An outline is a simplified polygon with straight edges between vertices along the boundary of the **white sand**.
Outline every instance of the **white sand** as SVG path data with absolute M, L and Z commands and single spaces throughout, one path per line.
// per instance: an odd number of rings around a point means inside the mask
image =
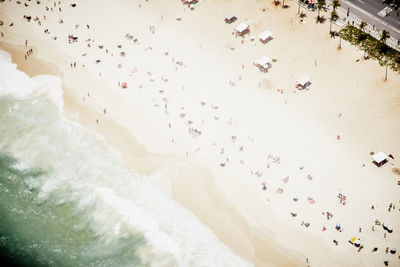
M 339 40 L 329 38 L 329 23 L 318 25 L 314 23 L 315 13 L 307 12 L 306 24 L 300 24 L 296 6 L 292 1 L 290 9 L 275 8 L 270 2 L 246 1 L 200 1 L 192 11 L 177 1 L 141 1 L 134 3 L 121 0 L 113 1 L 80 1 L 74 9 L 65 3 L 52 12 L 45 9 L 46 4 L 53 6 L 52 2 L 35 3 L 27 1 L 29 8 L 9 1 L 0 4 L 0 14 L 4 24 L 0 29 L 6 36 L 0 40 L 0 46 L 18 58 L 16 47 L 24 46 L 25 38 L 35 53 L 25 61 L 19 53 L 19 66 L 32 75 L 52 70 L 63 77 L 66 110 L 69 116 L 96 130 L 122 154 L 128 165 L 143 173 L 147 173 L 168 194 L 168 176 L 172 182 L 171 196 L 192 212 L 238 255 L 258 266 L 273 265 L 305 265 L 308 257 L 310 265 L 367 266 L 381 265 L 385 259 L 399 265 L 398 255 L 384 254 L 385 247 L 400 246 L 400 236 L 396 226 L 400 225 L 398 176 L 391 171 L 393 167 L 399 168 L 400 134 L 400 75 L 389 71 L 389 81 L 383 82 L 384 68 L 373 61 L 354 62 L 363 56 L 362 52 L 342 40 L 342 50 L 336 50 Z M 266 44 L 234 37 L 233 28 L 241 22 L 249 23 L 252 36 L 267 30 L 273 32 L 275 38 Z M 371 163 L 369 151 L 393 153 L 395 159 L 379 168 Z M 277 60 L 267 73 L 261 73 L 252 63 L 263 55 Z M 304 74 L 311 78 L 312 84 L 309 90 L 295 90 L 295 81 Z M 384 239 L 384 230 L 377 226 L 371 231 L 375 219 L 387 222 L 396 229 Z M 360 238 L 364 248 L 360 253 L 346 241 L 353 236 Z M 223 18 L 231 10 L 239 18 L 234 24 L 225 24 Z M 39 16 L 42 25 L 24 20 L 23 15 Z M 48 69 L 37 70 L 34 57 L 46 63 Z M 78 43 L 68 44 L 67 34 L 79 36 Z M 345 207 L 339 203 L 338 192 L 347 195 Z M 124 38 L 127 32 L 139 40 L 135 43 Z M 202 132 L 197 138 L 192 135 L 189 127 Z M 128 89 L 118 88 L 118 82 L 128 82 Z M 340 233 L 333 228 L 339 222 L 345 230 Z M 332 212 L 334 217 L 328 221 L 322 212 Z M 396 211 L 388 212 L 389 203 L 396 204 Z M 268 189 L 262 190 L 261 182 L 266 180 Z M 309 228 L 300 225 L 302 221 L 311 223 Z M 316 200 L 314 204 L 307 202 L 308 196 Z M 298 217 L 292 218 L 289 212 L 296 212 Z M 275 193 L 278 188 L 284 189 L 282 194 Z M 339 242 L 339 246 L 333 245 L 333 238 Z M 77 63 L 76 69 L 69 66 L 73 62 Z M 289 175 L 288 183 L 281 181 Z M 296 203 L 292 199 L 296 196 L 300 199 Z M 370 252 L 376 245 L 378 252 Z M 169 114 L 164 113 L 165 103 Z M 149 26 L 154 26 L 154 35 Z M 258 171 L 262 177 L 253 174 Z

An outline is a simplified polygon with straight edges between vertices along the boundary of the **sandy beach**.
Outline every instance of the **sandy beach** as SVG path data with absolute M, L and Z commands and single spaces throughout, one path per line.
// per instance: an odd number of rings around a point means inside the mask
M 192 10 L 178 1 L 94 1 L 78 1 L 74 7 L 67 3 L 47 1 L 11 1 L 0 2 L 0 18 L 4 23 L 1 27 L 0 49 L 9 52 L 18 68 L 31 76 L 48 73 L 62 78 L 65 115 L 99 134 L 119 153 L 127 166 L 146 176 L 157 190 L 173 199 L 192 213 L 238 256 L 256 266 L 382 266 L 385 260 L 392 266 L 400 265 L 399 251 L 393 254 L 385 252 L 386 247 L 400 249 L 400 191 L 400 176 L 392 170 L 400 168 L 400 75 L 389 70 L 388 81 L 384 81 L 385 69 L 376 62 L 362 59 L 363 52 L 342 40 L 342 49 L 338 50 L 339 39 L 329 38 L 329 23 L 315 24 L 316 12 L 306 11 L 305 23 L 300 23 L 295 2 L 288 2 L 290 8 L 275 7 L 271 1 L 199 1 Z M 394 155 L 383 166 L 377 167 L 370 158 L 370 151 Z M 273 58 L 269 72 L 261 72 L 253 63 L 262 56 Z M 236 37 L 233 28 L 243 22 L 249 24 L 250 34 L 243 37 Z M 302 91 L 296 88 L 296 81 L 303 75 L 310 76 L 311 85 Z M 266 30 L 272 31 L 273 39 L 263 45 L 257 35 Z M 392 234 L 375 224 L 377 219 L 394 227 Z M 224 23 L 224 16 L 231 12 L 239 19 L 231 24 Z M 362 250 L 347 241 L 353 237 L 360 238 Z M 339 197 L 345 195 L 345 205 Z

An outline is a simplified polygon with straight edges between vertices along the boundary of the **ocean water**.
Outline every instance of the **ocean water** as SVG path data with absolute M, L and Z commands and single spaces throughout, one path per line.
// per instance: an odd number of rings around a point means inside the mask
M 38 266 L 250 266 L 247 262 L 236 256 L 190 213 L 152 187 L 146 178 L 124 167 L 118 153 L 112 149 L 93 132 L 65 117 L 63 111 L 61 80 L 54 76 L 43 75 L 32 78 L 19 71 L 7 53 L 0 51 L 0 245 L 1 253 L 23 265 Z

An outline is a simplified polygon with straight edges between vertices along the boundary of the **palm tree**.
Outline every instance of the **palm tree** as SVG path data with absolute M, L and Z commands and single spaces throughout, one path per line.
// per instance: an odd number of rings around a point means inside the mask
M 394 0 L 394 9 L 397 10 L 399 9 L 400 5 L 400 0 Z
M 336 20 L 338 17 L 337 13 L 334 9 L 331 13 L 330 24 L 330 32 L 332 32 L 332 21 Z
M 298 0 L 298 5 L 299 3 L 298 8 L 298 14 L 300 14 L 300 6 L 301 2 L 302 1 Z
M 333 11 L 331 12 L 330 29 L 330 33 L 331 31 L 332 21 L 337 19 L 338 17 L 338 15 L 336 11 L 336 8 L 341 6 L 339 0 L 333 0 L 332 3 Z
M 365 35 L 364 30 L 367 25 L 367 24 L 363 19 L 359 25 L 359 29 L 363 32 L 360 34 Z M 364 60 L 366 57 L 366 53 L 367 47 L 366 48 L 365 46 L 364 53 Z M 366 42 L 366 44 L 368 47 L 368 42 Z
M 383 30 L 380 37 L 380 42 L 381 40 L 383 44 L 386 44 L 386 40 L 390 38 L 390 33 L 388 31 L 384 30 Z
M 333 10 L 336 11 L 336 8 L 341 6 L 340 2 L 338 1 L 340 0 L 333 0 L 332 3 Z
M 326 1 L 324 0 L 317 0 L 318 16 L 318 20 L 320 17 L 320 10 L 326 5 Z
M 389 31 L 383 30 L 380 37 L 380 42 L 381 40 L 383 44 L 386 45 L 386 40 L 390 38 L 390 33 L 388 32 Z M 385 62 L 386 66 L 385 77 L 385 82 L 387 79 L 387 74 L 388 66 L 388 62 L 387 57 Z M 386 51 L 385 49 L 384 51 Z
M 367 25 L 367 24 L 363 19 L 359 25 L 359 29 L 362 31 L 364 31 L 364 30 Z

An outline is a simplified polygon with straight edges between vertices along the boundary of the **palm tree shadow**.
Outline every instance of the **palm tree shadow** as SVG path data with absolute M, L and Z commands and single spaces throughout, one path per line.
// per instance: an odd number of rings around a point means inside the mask
M 339 33 L 336 31 L 331 31 L 330 33 L 330 37 L 335 39 L 338 35 L 339 37 Z
M 280 1 L 276 0 L 274 0 L 273 3 L 275 6 L 278 6 L 282 3 Z
M 316 21 L 316 23 L 321 23 L 322 24 L 326 22 L 326 18 L 323 16 L 317 16 Z

